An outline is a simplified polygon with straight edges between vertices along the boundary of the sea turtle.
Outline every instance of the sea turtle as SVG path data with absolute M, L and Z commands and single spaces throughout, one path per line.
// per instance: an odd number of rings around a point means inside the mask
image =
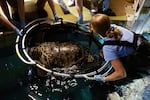
M 56 68 L 67 68 L 72 66 L 77 62 L 83 58 L 87 54 L 86 50 L 82 49 L 84 48 L 75 43 L 68 41 L 70 42 L 45 42 L 40 44 L 40 45 L 29 48 L 29 53 L 33 59 L 38 61 L 43 66 L 49 69 Z

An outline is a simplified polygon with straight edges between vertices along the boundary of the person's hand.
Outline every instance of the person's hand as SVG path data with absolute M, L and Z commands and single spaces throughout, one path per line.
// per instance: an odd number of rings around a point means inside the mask
M 83 24 L 83 16 L 81 15 L 77 17 L 79 18 L 78 19 L 77 24 Z
M 101 75 L 94 75 L 94 79 L 99 82 L 105 82 L 104 77 Z
M 16 33 L 20 36 L 22 36 L 22 34 L 18 28 L 15 28 L 14 31 Z
M 52 14 L 54 15 L 54 20 L 57 22 L 59 19 L 58 15 L 57 14 L 57 13 Z

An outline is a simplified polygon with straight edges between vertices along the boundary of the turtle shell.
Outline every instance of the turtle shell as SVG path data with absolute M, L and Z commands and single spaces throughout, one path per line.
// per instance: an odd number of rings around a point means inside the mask
M 71 42 L 44 42 L 37 46 L 33 47 L 32 46 L 29 50 L 30 54 L 33 58 L 33 59 L 38 61 L 41 64 L 47 68 L 51 69 L 54 68 L 65 68 L 69 67 L 73 65 L 80 59 L 84 56 L 86 55 L 86 51 L 82 47 L 75 43 Z

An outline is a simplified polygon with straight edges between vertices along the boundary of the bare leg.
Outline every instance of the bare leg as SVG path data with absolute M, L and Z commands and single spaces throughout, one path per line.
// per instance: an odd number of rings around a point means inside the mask
M 48 0 L 49 5 L 53 13 L 55 21 L 58 21 L 59 18 L 58 18 L 55 7 L 54 2 L 53 0 Z
M 37 7 L 40 9 L 44 9 L 45 4 L 47 0 L 37 0 Z
M 91 0 L 91 11 L 93 14 L 98 12 L 98 4 L 97 0 Z
M 49 5 L 53 13 L 55 13 L 56 12 L 54 4 L 54 1 L 52 0 L 48 0 Z
M 22 29 L 23 28 L 24 30 L 25 24 L 25 11 L 24 4 L 24 0 L 17 0 L 18 6 L 18 11 L 20 19 L 20 24 Z
M 25 11 L 24 4 L 24 0 L 17 0 L 18 6 L 18 10 L 20 18 L 21 19 L 25 19 Z
M 48 15 L 46 11 L 44 9 L 45 4 L 47 0 L 37 0 L 37 11 L 40 18 L 47 17 Z
M 78 22 L 76 23 L 81 24 L 83 23 L 83 0 L 75 0 L 76 8 L 77 6 L 78 16 L 79 14 L 78 18 Z

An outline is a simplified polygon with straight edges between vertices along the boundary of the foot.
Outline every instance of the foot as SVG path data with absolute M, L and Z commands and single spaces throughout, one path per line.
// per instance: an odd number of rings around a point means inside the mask
M 75 1 L 73 0 L 69 0 L 67 5 L 70 7 L 75 5 Z

